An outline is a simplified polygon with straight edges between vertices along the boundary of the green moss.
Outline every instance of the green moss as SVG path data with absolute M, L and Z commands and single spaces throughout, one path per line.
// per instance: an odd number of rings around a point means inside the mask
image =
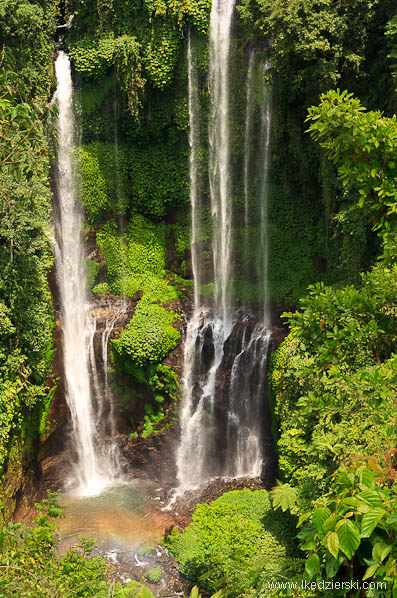
M 108 213 L 112 214 L 121 215 L 125 213 L 127 202 L 127 166 L 125 161 L 126 155 L 123 149 L 117 148 L 109 144 L 96 142 L 82 146 L 79 153 L 81 174 L 81 193 L 83 206 L 89 224 L 95 224 L 101 221 Z

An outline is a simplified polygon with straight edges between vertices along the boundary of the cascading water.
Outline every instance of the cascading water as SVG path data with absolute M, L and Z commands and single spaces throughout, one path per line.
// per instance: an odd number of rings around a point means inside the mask
M 262 89 L 263 93 L 263 97 L 261 105 L 261 124 L 260 133 L 262 141 L 262 154 L 261 158 L 262 164 L 262 176 L 260 186 L 260 208 L 262 259 L 262 269 L 259 273 L 259 278 L 262 274 L 263 286 L 263 322 L 266 327 L 270 327 L 269 300 L 269 287 L 268 264 L 269 258 L 268 235 L 268 203 L 267 199 L 270 150 L 271 128 L 271 94 L 267 84 Z M 266 72 L 271 67 L 267 61 L 263 66 L 263 79 Z
M 270 325 L 268 281 L 268 224 L 267 203 L 271 113 L 270 92 L 264 84 L 265 67 L 259 53 L 251 50 L 248 64 L 244 138 L 239 143 L 244 149 L 242 158 L 243 208 L 234 205 L 233 174 L 231 164 L 230 103 L 230 49 L 234 0 L 214 0 L 211 8 L 209 89 L 211 102 L 208 130 L 209 169 L 208 173 L 210 202 L 208 208 L 212 219 L 213 297 L 201 291 L 208 286 L 208 263 L 204 263 L 203 238 L 205 203 L 199 182 L 198 156 L 200 147 L 200 110 L 197 74 L 190 36 L 188 47 L 189 114 L 190 120 L 190 193 L 192 216 L 191 252 L 194 281 L 194 312 L 188 326 L 185 348 L 184 388 L 181 416 L 181 439 L 177 454 L 178 480 L 181 489 L 193 487 L 214 476 L 259 476 L 272 459 L 265 451 L 272 452 L 270 415 L 264 401 L 271 334 Z M 236 303 L 234 286 L 241 272 L 246 283 L 255 286 L 261 310 L 258 318 L 254 318 L 248 302 Z M 253 239 L 257 238 L 256 257 L 253 266 L 249 259 L 242 266 L 240 254 L 250 255 Z M 254 131 L 260 129 L 260 139 L 253 148 Z
M 83 259 L 84 254 L 82 239 L 82 219 L 77 197 L 73 157 L 75 137 L 75 123 L 73 107 L 73 91 L 70 62 L 68 56 L 61 50 L 56 59 L 55 67 L 57 86 L 55 97 L 58 107 L 58 125 L 57 195 L 58 201 L 54 209 L 56 246 L 55 254 L 58 284 L 60 290 L 66 400 L 70 410 L 72 425 L 72 436 L 78 459 L 75 469 L 76 479 L 71 483 L 77 487 L 76 492 L 83 495 L 97 494 L 115 481 L 114 461 L 109 458 L 110 450 L 98 450 L 97 422 L 93 407 L 90 370 L 95 359 L 90 350 L 97 323 L 90 317 L 86 293 L 86 277 Z M 100 393 L 98 376 L 96 370 L 92 372 L 93 385 Z
M 229 117 L 229 60 L 231 29 L 235 0 L 213 0 L 210 19 L 210 62 L 209 85 L 211 103 L 209 129 L 209 177 L 212 215 L 214 228 L 213 243 L 214 279 L 215 287 L 214 294 L 216 314 L 222 321 L 225 339 L 231 331 L 231 315 L 229 302 L 231 265 L 231 252 L 232 214 L 230 180 Z

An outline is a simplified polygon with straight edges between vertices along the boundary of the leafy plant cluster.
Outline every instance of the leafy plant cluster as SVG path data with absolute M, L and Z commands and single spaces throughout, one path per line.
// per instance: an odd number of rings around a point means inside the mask
M 53 50 L 53 36 L 55 31 L 58 8 L 58 2 L 54 0 L 2 0 L 0 8 L 0 38 L 1 58 L 0 65 L 8 71 L 8 75 L 13 78 L 13 92 L 19 102 L 44 99 L 49 96 L 52 82 L 49 71 L 49 66 Z M 0 86 L 2 90 L 4 83 Z
M 281 84 L 284 94 L 289 89 L 289 98 L 285 97 L 288 102 L 294 103 L 298 97 L 311 97 L 336 86 L 346 82 L 355 84 L 357 78 L 364 78 L 369 65 L 365 62 L 369 56 L 376 62 L 381 57 L 376 57 L 371 38 L 375 31 L 383 42 L 388 19 L 393 18 L 394 4 L 387 0 L 381 5 L 371 0 L 354 0 L 350 4 L 338 5 L 330 0 L 305 0 L 301 2 L 280 2 L 274 3 L 270 0 L 240 0 L 238 9 L 247 30 L 251 36 L 260 38 L 273 36 L 272 51 L 272 61 L 281 78 Z
M 163 145 L 158 146 L 146 145 L 116 146 L 106 143 L 95 142 L 82 147 L 80 151 L 82 200 L 88 221 L 92 224 L 104 221 L 108 215 L 124 215 L 129 210 L 134 210 L 154 220 L 161 220 L 170 209 L 186 205 L 188 196 L 188 188 L 185 163 L 187 159 L 185 152 L 177 148 L 175 141 L 170 140 Z
M 300 488 L 303 497 L 307 500 L 326 490 L 330 475 L 341 461 L 360 454 L 374 454 L 377 450 L 384 451 L 390 446 L 394 417 L 394 400 L 396 389 L 396 357 L 392 352 L 395 341 L 396 317 L 395 308 L 389 308 L 395 303 L 396 268 L 385 270 L 379 266 L 363 277 L 361 289 L 350 287 L 338 290 L 319 284 L 311 288 L 309 295 L 300 303 L 304 311 L 289 315 L 292 331 L 274 357 L 271 379 L 276 400 L 275 411 L 280 427 L 278 446 L 280 471 L 284 478 Z
M 178 317 L 175 313 L 168 311 L 156 303 L 150 303 L 141 300 L 136 309 L 133 318 L 123 331 L 118 339 L 112 340 L 112 348 L 116 356 L 115 359 L 123 364 L 123 369 L 133 375 L 134 371 L 133 366 L 143 367 L 152 363 L 157 364 L 163 360 L 170 351 L 176 347 L 177 341 L 180 337 L 180 332 L 172 325 Z M 132 361 L 132 370 L 128 365 Z
M 211 503 L 198 505 L 191 523 L 182 534 L 175 528 L 165 543 L 177 560 L 182 574 L 192 581 L 198 581 L 208 592 L 224 588 L 224 595 L 230 597 L 254 596 L 261 595 L 261 589 L 266 587 L 266 582 L 287 579 L 291 572 L 299 569 L 300 564 L 291 545 L 291 529 L 288 522 L 288 516 L 281 517 L 272 508 L 267 491 L 246 489 L 228 492 Z
M 51 199 L 49 184 L 49 149 L 46 135 L 52 111 L 48 109 L 47 103 L 52 81 L 50 70 L 52 58 L 56 11 L 55 2 L 18 0 L 5 0 L 0 7 L 0 270 L 0 471 L 3 476 L 9 476 L 7 489 L 1 489 L 1 517 L 7 516 L 13 507 L 14 495 L 23 479 L 23 463 L 32 458 L 33 444 L 41 430 L 45 428 L 45 419 L 52 394 L 46 386 L 46 377 L 53 357 L 52 340 L 53 317 L 47 279 L 52 263 L 52 257 L 49 226 Z
M 319 106 L 309 108 L 307 120 L 310 124 L 308 131 L 326 152 L 327 157 L 337 166 L 339 177 L 345 187 L 352 187 L 359 192 L 358 206 L 371 212 L 375 230 L 380 230 L 385 237 L 390 233 L 396 234 L 397 222 L 397 193 L 396 170 L 397 120 L 395 115 L 387 119 L 381 111 L 365 111 L 358 98 L 338 89 L 321 96 Z
M 154 302 L 165 303 L 177 298 L 177 290 L 168 284 L 165 275 L 165 228 L 163 223 L 154 223 L 135 213 L 130 219 L 126 227 L 120 231 L 114 222 L 107 223 L 97 232 L 96 239 L 106 264 L 107 282 L 94 287 L 94 292 L 102 293 L 109 292 L 119 295 L 135 296 L 138 291 L 142 291 L 142 299 L 146 302 Z
M 201 0 L 195 3 L 189 0 L 170 2 L 146 0 L 139 8 L 132 2 L 121 3 L 116 0 L 109 2 L 99 2 L 96 9 L 74 0 L 68 0 L 67 9 L 78 17 L 75 21 L 80 27 L 85 24 L 95 24 L 96 31 L 93 36 L 92 28 L 88 26 L 89 34 L 72 30 L 71 35 L 72 40 L 70 52 L 77 70 L 86 78 L 101 78 L 112 65 L 116 68 L 121 89 L 127 93 L 129 112 L 139 121 L 144 89 L 148 81 L 153 88 L 162 89 L 169 86 L 173 80 L 180 53 L 183 34 L 187 24 L 190 24 L 203 34 L 207 33 L 210 4 L 209 0 Z
M 58 502 L 59 494 L 49 492 L 47 498 L 35 506 L 39 513 L 31 527 L 12 523 L 2 527 L 0 531 L 0 598 L 7 598 L 12 595 L 30 598 L 52 598 L 56 597 L 71 598 L 154 598 L 153 593 L 140 582 L 130 581 L 125 584 L 111 580 L 109 567 L 102 558 L 92 556 L 94 542 L 82 538 L 78 546 L 62 554 L 59 550 L 56 519 L 64 516 L 62 507 Z M 158 567 L 148 571 L 148 582 L 158 583 L 162 573 Z M 193 588 L 190 598 L 200 598 L 198 588 Z
M 367 596 L 394 596 L 397 591 L 397 552 L 396 548 L 397 522 L 397 496 L 388 486 L 386 472 L 379 464 L 375 458 L 371 458 L 364 463 L 357 461 L 351 466 L 340 468 L 332 479 L 332 491 L 314 511 L 303 515 L 298 523 L 302 528 L 298 535 L 301 540 L 301 548 L 309 553 L 306 563 L 305 572 L 307 579 L 335 578 L 337 573 L 345 582 L 345 591 L 341 591 L 339 595 L 348 595 L 349 581 L 359 578 L 379 582 L 380 591 L 368 592 Z
M 397 278 L 395 230 L 395 177 L 397 170 L 394 159 L 396 143 L 394 119 L 385 119 L 380 112 L 364 113 L 360 103 L 349 94 L 331 91 L 321 97 L 320 107 L 309 110 L 310 132 L 325 148 L 336 164 L 339 176 L 359 204 L 350 209 L 373 212 L 373 226 L 381 232 L 383 253 L 378 264 L 362 276 L 360 285 L 335 288 L 319 283 L 309 288 L 309 295 L 300 301 L 301 311 L 286 314 L 292 331 L 273 357 L 271 377 L 275 413 L 279 424 L 278 448 L 280 473 L 287 483 L 274 489 L 275 505 L 300 515 L 299 526 L 306 522 L 298 536 L 307 557 L 305 573 L 306 579 L 318 581 L 336 579 L 347 582 L 332 594 L 338 596 L 350 595 L 352 579 L 380 581 L 385 585 L 366 589 L 367 597 L 389 597 L 397 592 L 395 543 L 396 523 L 395 460 L 395 399 L 397 392 L 397 356 L 395 352 L 397 324 Z

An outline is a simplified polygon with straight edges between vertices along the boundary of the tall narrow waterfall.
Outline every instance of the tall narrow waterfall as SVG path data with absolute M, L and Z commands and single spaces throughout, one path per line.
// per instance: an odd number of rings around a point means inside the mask
M 86 293 L 85 272 L 83 260 L 82 225 L 81 214 L 77 199 L 73 156 L 75 139 L 75 124 L 72 97 L 73 91 L 70 62 L 68 56 L 60 50 L 55 65 L 57 88 L 55 97 L 58 107 L 58 118 L 57 203 L 55 207 L 55 228 L 56 244 L 55 251 L 57 275 L 60 294 L 63 341 L 64 368 L 66 399 L 71 413 L 72 427 L 72 435 L 77 455 L 76 473 L 78 492 L 89 495 L 98 493 L 109 484 L 113 476 L 108 474 L 111 469 L 107 454 L 98 450 L 96 420 L 93 408 L 91 390 L 89 348 L 95 329 L 95 321 L 89 319 Z
M 229 63 L 230 37 L 235 0 L 213 0 L 210 19 L 210 61 L 209 84 L 211 103 L 209 129 L 209 176 L 212 214 L 214 227 L 213 242 L 214 279 L 215 287 L 215 308 L 224 328 L 222 336 L 226 337 L 230 331 L 231 324 L 230 299 L 232 206 L 231 201 L 229 151 Z
M 269 309 L 268 274 L 268 224 L 267 203 L 271 113 L 270 93 L 264 82 L 265 64 L 259 52 L 251 51 L 247 63 L 245 109 L 239 115 L 230 92 L 231 68 L 231 35 L 235 0 L 213 0 L 210 27 L 210 61 L 209 74 L 210 110 L 208 126 L 208 190 L 199 175 L 198 159 L 203 135 L 200 129 L 201 116 L 198 74 L 195 64 L 194 44 L 189 35 L 188 52 L 189 112 L 190 122 L 190 192 L 192 219 L 191 251 L 194 282 L 194 311 L 188 325 L 185 349 L 184 388 L 181 415 L 181 440 L 177 454 L 178 480 L 181 488 L 193 487 L 214 476 L 260 476 L 273 460 L 270 415 L 265 403 L 266 378 L 271 336 Z M 255 301 L 238 298 L 239 288 L 254 289 Z M 240 140 L 231 135 L 231 122 L 241 120 L 242 113 L 243 121 L 234 129 L 245 131 Z M 212 238 L 209 245 L 205 225 L 211 215 Z M 239 184 L 244 203 L 236 201 Z M 212 269 L 207 261 L 208 249 L 212 257 Z M 234 171 L 239 160 L 240 173 Z

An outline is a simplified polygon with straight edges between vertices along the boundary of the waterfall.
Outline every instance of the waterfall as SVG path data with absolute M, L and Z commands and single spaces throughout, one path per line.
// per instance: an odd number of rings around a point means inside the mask
M 244 205 L 233 204 L 234 184 L 231 139 L 230 57 L 231 33 L 235 0 L 213 0 L 210 25 L 209 74 L 210 110 L 208 128 L 208 150 L 209 210 L 212 222 L 212 237 L 210 245 L 213 261 L 213 296 L 202 292 L 211 276 L 203 249 L 203 222 L 205 207 L 200 185 L 198 161 L 200 146 L 200 111 L 198 79 L 191 36 L 188 40 L 188 66 L 190 141 L 190 193 L 192 224 L 191 247 L 194 282 L 194 310 L 188 325 L 185 344 L 184 383 L 181 414 L 181 439 L 177 454 L 178 482 L 181 489 L 194 487 L 214 476 L 232 477 L 245 476 L 256 477 L 262 475 L 264 466 L 271 469 L 272 453 L 270 413 L 265 402 L 267 367 L 271 345 L 268 278 L 268 215 L 267 204 L 271 125 L 271 92 L 264 82 L 266 66 L 259 52 L 252 50 L 249 55 L 247 74 L 244 120 L 240 128 L 245 133 L 239 144 L 242 149 L 241 168 Z M 262 308 L 255 319 L 247 301 L 236 304 L 234 285 L 241 269 L 246 283 L 256 285 Z M 254 266 L 240 267 L 241 258 L 238 253 L 249 255 L 253 234 L 258 235 L 257 258 Z M 236 247 L 238 229 L 242 247 Z
M 114 481 L 114 473 L 107 449 L 98 450 L 97 422 L 93 407 L 92 386 L 100 396 L 99 378 L 96 369 L 90 374 L 95 358 L 93 354 L 93 341 L 97 322 L 90 317 L 86 289 L 86 277 L 83 259 L 84 251 L 82 236 L 82 217 L 77 198 L 74 163 L 75 124 L 73 106 L 73 91 L 70 62 L 68 56 L 60 50 L 56 60 L 55 67 L 57 86 L 55 97 L 58 107 L 58 153 L 56 181 L 58 202 L 54 210 L 56 244 L 55 249 L 55 257 L 61 304 L 65 390 L 66 399 L 71 413 L 72 437 L 78 460 L 75 469 L 77 488 L 76 492 L 86 495 L 97 494 Z
M 245 246 L 248 242 L 247 236 L 249 233 L 249 184 L 250 170 L 251 146 L 250 142 L 252 134 L 253 120 L 253 111 L 254 107 L 253 96 L 253 92 L 255 57 L 255 51 L 250 51 L 249 64 L 246 83 L 246 110 L 245 123 L 244 146 L 244 169 L 243 173 L 244 177 L 244 210 Z
M 261 155 L 262 167 L 262 176 L 260 188 L 260 209 L 262 256 L 263 304 L 263 320 L 266 327 L 270 327 L 270 323 L 269 302 L 270 304 L 269 289 L 268 262 L 269 258 L 268 235 L 268 180 L 271 132 L 271 95 L 269 86 L 265 84 L 262 88 L 263 97 L 261 104 L 261 124 L 260 133 L 262 141 Z M 270 66 L 267 61 L 261 69 L 263 73 L 263 79 Z
M 231 328 L 230 309 L 229 300 L 231 267 L 231 237 L 232 217 L 229 160 L 229 65 L 230 37 L 235 0 L 213 0 L 210 18 L 210 60 L 209 87 L 211 102 L 209 128 L 209 177 L 211 201 L 211 208 L 214 228 L 213 239 L 214 280 L 215 284 L 214 296 L 217 315 L 222 319 L 225 339 Z
M 188 88 L 189 128 L 189 144 L 190 148 L 189 171 L 192 230 L 191 235 L 191 254 L 194 288 L 194 310 L 193 315 L 188 324 L 184 350 L 184 383 L 182 405 L 180 417 L 181 425 L 181 441 L 177 453 L 177 465 L 179 482 L 182 487 L 193 485 L 201 480 L 203 475 L 204 450 L 203 439 L 201 433 L 203 421 L 203 401 L 195 412 L 193 395 L 194 379 L 194 366 L 196 355 L 196 343 L 201 319 L 200 294 L 201 271 L 200 248 L 198 242 L 200 231 L 200 203 L 197 158 L 199 142 L 199 106 L 197 72 L 193 57 L 192 40 L 189 31 L 188 42 Z

